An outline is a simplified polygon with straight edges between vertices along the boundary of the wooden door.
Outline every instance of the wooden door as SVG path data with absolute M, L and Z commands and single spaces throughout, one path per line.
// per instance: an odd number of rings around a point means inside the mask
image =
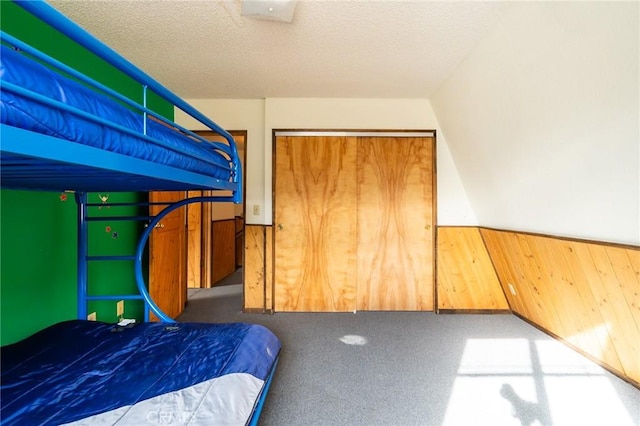
M 179 208 L 164 217 L 155 229 L 151 232 L 149 240 L 149 289 L 150 295 L 159 308 L 171 318 L 175 318 L 183 312 L 187 298 L 186 253 L 186 231 L 185 227 L 186 217 L 185 208 Z M 149 202 L 174 202 L 185 198 L 185 192 L 176 191 L 174 192 L 149 192 Z M 166 206 L 152 206 L 150 208 L 150 214 L 155 215 Z M 151 320 L 157 320 L 156 316 L 151 313 Z
M 354 166 L 356 159 L 356 139 L 352 137 L 278 136 L 275 141 L 276 153 L 274 229 L 275 235 L 274 272 L 274 307 L 276 311 L 354 311 L 356 306 L 356 171 Z
M 434 138 L 416 137 L 388 137 L 358 137 L 357 188 L 358 257 L 357 278 L 357 310 L 434 310 L 434 218 L 433 182 Z

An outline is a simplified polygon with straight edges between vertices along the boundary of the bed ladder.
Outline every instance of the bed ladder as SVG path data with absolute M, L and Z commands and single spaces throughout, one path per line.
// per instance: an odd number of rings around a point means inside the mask
M 107 300 L 117 301 L 122 300 L 140 300 L 144 302 L 145 298 L 143 294 L 124 294 L 90 295 L 89 286 L 89 263 L 103 261 L 129 261 L 136 262 L 136 255 L 89 255 L 89 223 L 99 221 L 150 221 L 148 216 L 89 216 L 89 208 L 107 205 L 121 207 L 141 205 L 145 203 L 112 203 L 108 204 L 90 203 L 86 192 L 75 192 L 78 218 L 77 227 L 78 248 L 77 257 L 77 269 L 78 273 L 77 280 L 77 313 L 78 319 L 87 319 L 89 302 Z M 145 308 L 145 321 L 148 321 L 148 309 Z M 145 287 L 148 299 L 152 302 Z
M 153 202 L 109 203 L 89 203 L 87 192 L 76 192 L 75 197 L 78 217 L 77 290 L 78 299 L 77 304 L 78 319 L 87 319 L 89 302 L 100 300 L 140 300 L 144 302 L 144 321 L 148 322 L 151 311 L 163 322 L 172 323 L 177 322 L 164 313 L 157 305 L 150 296 L 143 272 L 143 262 L 144 250 L 151 233 L 163 218 L 174 210 L 189 204 L 199 202 L 230 202 L 234 200 L 233 196 L 205 196 L 186 198 L 177 202 Z M 138 242 L 134 255 L 115 256 L 109 255 L 93 256 L 89 254 L 89 234 L 88 230 L 90 221 L 132 221 L 147 222 Z M 124 261 L 134 261 L 135 276 L 138 294 L 96 295 L 89 295 L 89 282 L 88 271 L 90 262 L 99 261 Z M 163 205 L 167 206 L 154 216 L 149 215 L 139 216 L 89 216 L 89 207 L 110 206 L 118 207 L 133 206 L 150 206 L 152 205 Z

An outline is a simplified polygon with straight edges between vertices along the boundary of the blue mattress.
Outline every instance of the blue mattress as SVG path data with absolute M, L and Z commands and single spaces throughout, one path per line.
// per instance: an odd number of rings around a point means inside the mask
M 276 336 L 263 326 L 240 323 L 220 324 L 178 323 L 174 324 L 142 323 L 130 328 L 120 328 L 107 323 L 73 320 L 51 326 L 20 342 L 1 348 L 1 415 L 3 425 L 34 425 L 78 423 L 131 424 L 161 423 L 172 418 L 174 423 L 205 424 L 247 424 L 279 355 L 280 343 Z
M 149 161 L 179 168 L 223 180 L 229 180 L 231 175 L 229 155 L 201 142 L 197 142 L 183 134 L 155 121 L 147 120 L 147 136 L 157 142 L 120 131 L 82 117 L 5 88 L 0 93 L 0 122 L 12 126 Z M 100 94 L 80 83 L 57 73 L 9 47 L 2 45 L 0 55 L 0 78 L 5 82 L 111 122 L 142 135 L 144 120 L 142 114 L 132 111 L 119 102 Z

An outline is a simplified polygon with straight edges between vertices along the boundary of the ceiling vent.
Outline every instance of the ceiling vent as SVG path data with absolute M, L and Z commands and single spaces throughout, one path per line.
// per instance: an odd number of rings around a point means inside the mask
M 242 5 L 241 14 L 244 16 L 259 19 L 290 23 L 292 21 L 297 1 L 293 0 L 242 0 Z

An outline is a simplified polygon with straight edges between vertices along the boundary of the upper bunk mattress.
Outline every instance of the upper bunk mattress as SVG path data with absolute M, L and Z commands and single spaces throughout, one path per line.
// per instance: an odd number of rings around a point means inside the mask
M 176 323 L 142 323 L 130 328 L 120 328 L 110 324 L 89 321 L 73 320 L 53 325 L 20 342 L 1 348 L 1 416 L 3 425 L 46 424 L 148 424 L 215 424 L 244 425 L 251 416 L 280 350 L 280 341 L 263 326 L 241 323 L 216 324 Z
M 230 161 L 223 154 L 164 125 L 147 119 L 146 135 L 159 143 L 141 137 L 137 137 L 28 97 L 3 89 L 0 93 L 0 121 L 5 124 L 125 155 L 229 181 L 231 176 Z M 143 135 L 144 117 L 105 95 L 100 94 L 80 83 L 57 73 L 12 48 L 2 45 L 0 56 L 0 77 L 3 81 L 55 101 L 60 102 Z

